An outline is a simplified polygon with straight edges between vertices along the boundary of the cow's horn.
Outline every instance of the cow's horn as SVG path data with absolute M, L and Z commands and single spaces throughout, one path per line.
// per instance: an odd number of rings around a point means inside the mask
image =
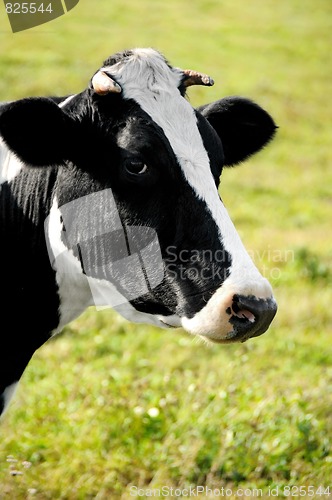
M 199 85 L 210 86 L 214 85 L 214 82 L 212 78 L 205 74 L 200 73 L 192 70 L 183 70 L 184 78 L 185 76 L 183 83 L 185 87 L 188 87 L 194 85 Z
M 92 79 L 92 86 L 95 91 L 98 95 L 102 96 L 106 95 L 110 93 L 121 93 L 122 89 L 120 85 L 112 79 L 112 77 L 103 70 L 99 70 Z

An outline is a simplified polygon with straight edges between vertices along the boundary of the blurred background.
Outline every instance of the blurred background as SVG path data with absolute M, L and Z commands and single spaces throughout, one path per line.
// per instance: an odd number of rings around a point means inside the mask
M 39 95 L 66 95 L 81 91 L 106 57 L 125 48 L 152 46 L 162 52 L 173 65 L 210 74 L 216 82 L 213 88 L 190 88 L 189 99 L 194 107 L 235 93 L 253 99 L 270 112 L 280 127 L 275 140 L 264 150 L 243 165 L 223 172 L 220 193 L 245 245 L 263 274 L 272 282 L 280 310 L 267 334 L 240 345 L 206 346 L 179 330 L 169 331 L 129 323 L 110 310 L 96 312 L 92 308 L 36 353 L 23 377 L 18 392 L 0 427 L 0 498 L 77 499 L 132 498 L 132 486 L 152 490 L 163 486 L 185 488 L 195 485 L 232 489 L 234 499 L 238 488 L 261 488 L 265 496 L 271 487 L 313 487 L 326 498 L 332 476 L 332 305 L 331 228 L 332 210 L 331 89 L 332 3 L 328 0 L 258 0 L 231 2 L 216 0 L 100 0 L 96 3 L 81 0 L 71 12 L 37 28 L 13 34 L 2 3 L 0 7 L 0 101 Z M 1 335 L 15 335 L 15 317 L 12 330 Z

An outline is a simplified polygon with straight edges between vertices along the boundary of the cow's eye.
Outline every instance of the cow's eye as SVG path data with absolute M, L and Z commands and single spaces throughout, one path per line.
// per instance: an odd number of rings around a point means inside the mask
M 127 172 L 132 175 L 141 175 L 145 174 L 148 170 L 148 166 L 141 161 L 137 160 L 132 160 L 127 162 L 125 167 Z

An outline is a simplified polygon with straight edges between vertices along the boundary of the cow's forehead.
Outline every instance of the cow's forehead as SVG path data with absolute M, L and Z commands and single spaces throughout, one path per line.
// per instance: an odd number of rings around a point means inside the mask
M 105 68 L 116 80 L 122 88 L 122 95 L 125 100 L 134 100 L 152 119 L 156 124 L 160 126 L 168 140 L 186 176 L 188 169 L 194 168 L 197 174 L 198 170 L 204 170 L 205 174 L 210 170 L 209 159 L 197 126 L 197 119 L 195 111 L 188 101 L 179 93 L 179 88 L 183 79 L 183 72 L 176 68 L 172 68 L 161 54 L 153 49 L 134 49 L 121 58 L 110 59 L 109 61 L 118 60 L 113 65 Z
M 192 106 L 180 93 L 179 88 L 183 79 L 183 71 L 171 67 L 160 53 L 152 49 L 135 49 L 127 53 L 124 58 L 117 61 L 114 65 L 106 68 L 122 88 L 122 95 L 125 100 L 134 100 L 144 112 L 148 114 L 152 119 L 162 130 L 168 140 L 186 179 L 198 197 L 206 202 L 212 214 L 214 214 L 214 205 L 219 204 L 219 198 L 210 167 L 210 160 L 197 124 L 197 116 Z
M 143 91 L 162 92 L 171 92 L 179 87 L 183 79 L 183 73 L 180 69 L 171 67 L 161 53 L 151 48 L 138 48 L 132 50 L 117 54 L 111 57 L 104 62 L 104 69 L 107 69 L 116 79 L 121 81 L 121 85 L 124 91 L 129 91 L 133 88 L 139 88 Z

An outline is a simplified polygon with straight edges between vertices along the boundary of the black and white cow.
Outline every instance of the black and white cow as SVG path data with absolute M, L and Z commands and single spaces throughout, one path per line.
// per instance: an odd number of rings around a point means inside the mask
M 261 275 L 246 252 L 218 194 L 219 179 L 224 166 L 237 164 L 259 150 L 273 138 L 276 126 L 269 114 L 256 104 L 242 97 L 228 97 L 195 110 L 185 98 L 186 87 L 193 84 L 212 85 L 212 80 L 205 75 L 172 67 L 159 52 L 149 48 L 126 51 L 108 58 L 83 92 L 66 98 L 28 98 L 0 105 L 0 170 L 1 270 L 0 413 L 5 409 L 25 368 L 36 349 L 91 305 L 113 307 L 130 321 L 151 323 L 163 327 L 182 327 L 190 333 L 217 342 L 244 341 L 267 331 L 277 309 L 270 285 Z

